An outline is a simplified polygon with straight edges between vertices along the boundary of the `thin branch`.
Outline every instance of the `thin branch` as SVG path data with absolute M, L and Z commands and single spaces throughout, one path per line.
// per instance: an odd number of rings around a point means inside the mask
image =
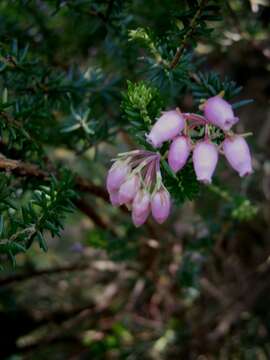
M 202 0 L 200 3 L 199 7 L 191 21 L 189 30 L 185 34 L 181 44 L 179 48 L 178 46 L 176 53 L 169 66 L 170 69 L 174 69 L 180 60 L 181 57 L 188 43 L 189 39 L 193 34 L 195 30 L 197 25 L 197 21 L 201 14 L 207 2 L 207 0 Z
M 33 143 L 34 143 L 39 147 L 40 145 L 23 127 L 21 123 L 11 116 L 11 115 L 4 111 L 0 111 L 0 116 L 4 119 L 6 123 L 10 124 L 13 126 L 17 129 L 23 132 L 24 136 L 30 141 Z
M 75 179 L 75 185 L 76 189 L 80 191 L 89 193 L 102 199 L 107 202 L 109 202 L 109 197 L 107 191 L 102 187 L 94 184 L 87 179 L 77 176 Z
M 89 264 L 84 264 L 78 263 L 80 264 L 75 264 L 64 266 L 39 270 L 35 270 L 28 273 L 21 273 L 13 274 L 7 277 L 0 279 L 0 287 L 5 286 L 12 284 L 16 282 L 20 282 L 28 279 L 42 276 L 46 275 L 57 274 L 67 272 L 72 272 L 85 270 L 89 268 Z
M 37 166 L 37 165 L 24 162 L 17 160 L 9 159 L 2 156 L 0 159 L 0 170 L 7 171 L 14 173 L 15 175 L 22 176 L 32 177 L 47 181 L 50 179 L 50 175 L 58 175 L 55 173 L 48 173 Z M 88 180 L 79 176 L 75 177 L 75 188 L 80 191 L 85 192 L 91 193 L 91 194 L 101 198 L 107 202 L 109 201 L 108 195 L 105 189 L 102 187 L 94 184 Z
M 95 224 L 102 229 L 107 230 L 112 234 L 112 235 L 117 236 L 117 234 L 113 227 L 102 219 L 92 206 L 88 205 L 84 200 L 80 199 L 78 200 L 73 201 L 76 206 L 79 210 L 85 214 L 91 219 L 92 219 Z

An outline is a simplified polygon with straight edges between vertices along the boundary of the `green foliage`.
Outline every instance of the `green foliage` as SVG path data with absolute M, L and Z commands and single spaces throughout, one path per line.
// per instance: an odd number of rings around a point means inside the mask
M 176 174 L 174 174 L 168 165 L 166 161 L 162 161 L 162 165 L 165 174 L 164 179 L 165 186 L 167 187 L 171 194 L 174 201 L 178 205 L 182 203 L 187 200 L 192 200 L 198 196 L 200 188 L 200 185 L 196 178 L 192 163 L 190 162 L 180 171 Z
M 89 127 L 83 126 L 85 121 L 80 122 L 83 133 L 80 139 L 75 132 L 67 138 L 61 130 L 57 131 L 60 113 L 66 114 L 67 122 L 70 117 L 77 121 L 75 113 L 72 109 L 75 107 L 84 108 L 86 113 L 91 109 L 93 113 L 100 113 L 101 105 L 112 100 L 115 95 L 114 87 L 116 83 L 116 78 L 109 80 L 104 86 L 105 76 L 99 68 L 87 68 L 83 73 L 78 69 L 70 69 L 68 74 L 57 69 L 53 70 L 43 62 L 37 58 L 33 61 L 28 46 L 20 50 L 16 40 L 11 47 L 0 48 L 2 59 L 1 73 L 4 87 L 7 100 L 0 105 L 2 122 L 0 126 L 11 147 L 16 140 L 16 146 L 26 154 L 31 150 L 42 154 L 42 142 L 59 144 L 64 143 L 71 147 L 78 143 L 77 151 L 85 150 L 97 142 L 109 136 L 107 122 L 103 121 L 98 124 L 93 120 L 91 126 L 95 128 L 94 135 L 89 140 Z M 88 96 L 91 91 L 91 97 Z
M 232 208 L 231 217 L 239 221 L 248 221 L 252 219 L 256 216 L 258 212 L 258 208 L 256 205 L 252 204 L 250 200 L 246 198 L 242 197 L 239 197 L 235 196 L 235 197 Z
M 195 45 L 200 38 L 204 37 L 208 38 L 214 30 L 214 26 L 213 22 L 222 21 L 221 12 L 221 1 L 195 1 L 188 1 L 184 9 L 177 12 L 176 11 L 174 15 L 177 20 L 175 25 L 178 31 L 174 33 L 175 38 L 185 39 L 188 36 L 189 43 Z
M 41 185 L 33 192 L 32 197 L 27 204 L 15 208 L 10 202 L 6 200 L 7 194 L 7 190 L 6 186 L 8 181 L 2 174 L 1 181 L 1 203 L 2 207 L 0 241 L 0 253 L 8 255 L 15 264 L 15 255 L 20 252 L 24 251 L 32 245 L 33 241 L 37 241 L 41 249 L 47 252 L 47 245 L 44 237 L 44 233 L 48 232 L 53 236 L 60 236 L 60 232 L 63 228 L 63 223 L 66 213 L 73 211 L 74 207 L 71 201 L 76 195 L 72 189 L 73 185 L 73 178 L 68 172 L 64 172 L 59 180 L 52 176 L 48 184 Z
M 223 81 L 217 73 L 213 72 L 207 73 L 202 73 L 200 72 L 193 76 L 193 81 L 191 84 L 191 89 L 195 102 L 199 103 L 203 100 L 216 95 L 223 93 L 226 100 L 230 100 L 236 96 L 242 91 L 242 87 L 237 85 L 234 81 L 232 81 L 227 78 L 226 77 Z M 233 107 L 235 108 L 249 104 L 253 100 L 244 100 L 234 104 Z
M 255 217 L 258 212 L 258 207 L 250 202 L 250 200 L 240 195 L 235 194 L 231 194 L 228 190 L 218 184 L 212 184 L 208 185 L 208 189 L 216 195 L 218 195 L 221 199 L 225 200 L 226 204 L 227 212 L 229 217 L 237 221 L 246 221 L 250 220 Z
M 145 23 L 144 7 L 137 2 L 76 0 L 72 1 L 44 1 L 43 5 L 29 1 L 1 2 L 2 18 L 0 52 L 0 120 L 1 151 L 5 157 L 30 163 L 46 173 L 50 179 L 49 183 L 42 177 L 21 173 L 17 178 L 16 168 L 11 170 L 12 176 L 5 174 L 1 179 L 0 205 L 3 209 L 1 221 L 4 253 L 14 255 L 20 249 L 6 250 L 18 243 L 21 251 L 28 248 L 35 239 L 45 251 L 46 247 L 43 235 L 47 230 L 53 235 L 58 235 L 63 223 L 62 215 L 69 211 L 74 187 L 71 181 L 50 177 L 51 169 L 69 167 L 66 153 L 75 157 L 74 166 L 96 183 L 103 184 L 104 174 L 101 145 L 112 142 L 120 130 L 128 131 L 139 146 L 153 150 L 145 137 L 162 111 L 179 105 L 185 95 L 191 93 L 195 104 L 208 97 L 224 91 L 226 99 L 232 100 L 242 89 L 233 82 L 222 78 L 212 72 L 201 73 L 201 63 L 194 51 L 199 41 L 209 41 L 224 9 L 222 2 L 210 1 L 187 1 L 170 3 L 168 22 L 164 22 L 164 12 L 157 13 L 157 23 L 162 23 L 162 28 Z M 162 161 L 162 172 L 165 183 L 177 205 L 195 198 L 200 192 L 191 163 L 176 175 L 170 169 L 166 161 Z M 231 213 L 233 217 L 245 218 L 249 205 L 243 201 L 236 212 Z M 165 144 L 159 151 L 164 159 L 169 146 Z M 124 245 L 126 234 L 123 238 L 121 256 L 130 250 Z M 237 107 L 247 104 L 250 100 L 243 100 L 233 105 Z M 111 242 L 102 245 L 109 252 Z M 106 231 L 104 237 L 110 237 Z
M 145 139 L 161 112 L 179 107 L 183 112 L 200 112 L 199 106 L 205 99 L 220 93 L 236 108 L 249 104 L 250 100 L 240 98 L 243 83 L 246 95 L 263 88 L 255 96 L 259 100 L 251 111 L 262 119 L 268 110 L 263 104 L 267 96 L 269 11 L 262 0 L 243 1 L 239 0 L 133 0 L 1 0 L 0 5 L 0 281 L 1 286 L 0 317 L 2 327 L 0 359 L 11 359 L 135 359 L 268 359 L 270 346 L 269 285 L 268 197 L 269 163 L 260 144 L 253 146 L 255 173 L 247 180 L 241 180 L 220 165 L 212 185 L 200 185 L 196 180 L 191 157 L 185 167 L 175 175 L 167 163 L 169 141 L 156 150 Z M 112 158 L 135 149 L 145 149 L 160 153 L 162 178 L 173 199 L 172 214 L 163 225 L 156 224 L 151 217 L 143 227 L 135 228 L 125 207 L 111 207 L 105 187 L 106 177 Z M 189 134 L 193 144 L 205 137 L 205 129 L 190 118 Z M 218 146 L 224 140 L 224 132 L 213 126 L 208 126 L 209 135 Z M 260 126 L 245 111 L 240 127 L 250 122 L 254 135 Z M 7 260 L 17 264 L 16 272 L 7 265 Z M 212 71 L 219 68 L 221 75 Z
M 127 86 L 128 86 L 127 90 L 123 95 L 123 99 L 121 107 L 124 113 L 124 121 L 128 119 L 128 128 L 131 134 L 135 136 L 136 140 L 146 145 L 145 138 L 145 133 L 149 132 L 152 125 L 159 114 L 164 104 L 159 92 L 158 89 L 144 82 L 141 82 L 133 84 L 132 82 L 128 81 Z
M 181 92 L 189 82 L 189 76 L 195 69 L 192 59 L 192 53 L 188 49 L 196 47 L 198 40 L 209 37 L 213 30 L 210 24 L 214 21 L 221 20 L 220 13 L 221 4 L 219 4 L 215 1 L 202 1 L 186 2 L 182 6 L 182 10 L 173 12 L 173 20 L 171 25 L 162 36 L 158 36 L 151 30 L 147 28 L 137 28 L 129 32 L 129 40 L 134 41 L 141 45 L 150 55 L 141 57 L 145 64 L 145 68 L 148 78 L 163 91 L 170 90 L 171 97 L 176 91 Z

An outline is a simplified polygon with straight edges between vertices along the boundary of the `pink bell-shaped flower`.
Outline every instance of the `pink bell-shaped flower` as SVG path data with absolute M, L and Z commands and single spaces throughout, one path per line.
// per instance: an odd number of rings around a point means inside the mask
M 239 121 L 239 118 L 234 116 L 233 110 L 231 105 L 221 97 L 217 95 L 208 99 L 204 104 L 204 115 L 208 122 L 220 128 L 224 131 L 227 131 L 234 125 Z
M 132 217 L 133 225 L 134 223 L 135 227 L 139 227 L 141 226 L 145 223 L 147 219 L 149 214 L 147 213 L 142 213 L 141 215 L 135 214 L 137 213 L 132 212 Z
M 171 140 L 179 134 L 183 130 L 185 125 L 185 121 L 183 117 L 180 113 L 175 110 L 171 110 L 163 113 L 161 117 L 157 121 L 152 128 L 150 132 L 147 136 L 148 141 L 156 148 L 161 147 L 162 143 L 166 141 Z
M 168 161 L 171 168 L 175 173 L 182 169 L 186 163 L 190 153 L 191 147 L 189 139 L 185 136 L 180 136 L 176 138 L 175 138 L 170 146 L 170 147 L 168 155 Z
M 130 203 L 132 201 L 136 194 L 139 189 L 140 185 L 140 179 L 138 175 L 133 175 L 129 178 L 120 186 L 118 196 L 118 200 L 120 204 L 121 205 L 126 203 Z
M 160 224 L 162 224 L 168 217 L 170 212 L 171 206 L 171 201 L 169 192 L 163 187 L 155 193 L 154 194 L 151 201 L 151 209 L 153 218 Z
M 121 185 L 125 180 L 127 176 L 130 171 L 130 167 L 127 163 L 120 160 L 113 164 L 113 165 L 109 171 L 107 177 L 106 184 L 108 192 L 114 192 L 119 189 Z
M 213 174 L 215 170 L 217 164 L 218 158 L 218 154 L 217 147 L 212 143 L 207 140 L 197 143 L 193 152 L 193 160 L 194 168 L 197 178 L 197 180 L 206 183 L 211 183 Z
M 224 154 L 228 162 L 229 162 L 233 169 L 237 171 L 241 177 L 248 175 L 252 173 L 252 164 L 250 152 L 249 147 L 246 141 L 243 137 L 239 136 L 234 136 L 224 140 L 223 144 L 223 148 Z
M 144 224 L 148 217 L 150 212 L 150 197 L 149 193 L 145 190 L 139 190 L 136 195 L 133 201 L 132 206 L 132 219 L 135 226 L 138 227 Z
M 116 206 L 114 207 L 120 206 L 119 200 L 119 196 L 118 191 L 112 191 L 114 192 L 109 192 L 110 201 L 113 206 Z

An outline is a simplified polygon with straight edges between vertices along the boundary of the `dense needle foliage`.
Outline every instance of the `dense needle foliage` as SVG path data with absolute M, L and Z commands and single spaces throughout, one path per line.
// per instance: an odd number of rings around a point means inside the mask
M 262 212 L 264 198 L 255 185 L 266 167 L 262 144 L 256 143 L 256 138 L 248 137 L 254 154 L 255 174 L 242 181 L 220 166 L 212 184 L 206 186 L 198 183 L 191 162 L 175 175 L 165 160 L 160 161 L 164 183 L 173 198 L 172 218 L 163 226 L 154 225 L 151 220 L 140 229 L 134 228 L 124 208 L 111 208 L 104 185 L 111 159 L 119 153 L 139 148 L 153 150 L 145 137 L 163 110 L 177 107 L 186 112 L 197 111 L 201 103 L 210 97 L 221 94 L 241 117 L 240 132 L 246 131 L 245 118 L 257 94 L 242 87 L 248 83 L 238 70 L 250 67 L 247 57 L 258 59 L 255 66 L 269 75 L 269 49 L 264 48 L 269 26 L 269 9 L 264 1 L 247 1 L 185 0 L 181 1 L 63 0 L 1 0 L 0 8 L 0 253 L 3 288 L 3 314 L 11 309 L 12 290 L 7 285 L 19 276 L 40 277 L 43 268 L 55 264 L 54 255 L 58 258 L 55 272 L 83 270 L 93 261 L 100 260 L 104 273 L 115 272 L 111 285 L 108 279 L 90 271 L 88 281 L 83 280 L 79 287 L 71 281 L 69 285 L 73 294 L 62 312 L 60 299 L 47 315 L 34 318 L 30 312 L 22 310 L 20 301 L 30 301 L 25 294 L 17 304 L 13 298 L 16 316 L 26 327 L 12 332 L 15 322 L 7 316 L 3 318 L 3 325 L 8 327 L 4 357 L 28 352 L 31 359 L 140 359 L 201 359 L 260 359 L 270 358 L 269 341 L 254 332 L 261 328 L 268 334 L 269 324 L 262 324 L 260 315 L 241 317 L 258 299 L 251 300 L 240 309 L 231 309 L 237 320 L 222 319 L 217 324 L 212 318 L 196 327 L 194 322 L 202 310 L 211 313 L 204 301 L 209 293 L 225 307 L 220 310 L 213 304 L 213 312 L 226 311 L 238 301 L 228 298 L 213 287 L 211 281 L 228 283 L 228 293 L 237 291 L 237 284 L 230 285 L 231 278 L 222 277 L 227 248 L 224 242 L 256 221 Z M 256 250 L 256 258 L 232 260 L 233 266 L 250 278 L 252 284 L 263 280 L 269 272 L 265 267 L 260 274 L 253 270 L 268 257 Z M 84 310 L 93 316 L 90 326 L 85 318 L 78 333 L 73 331 L 73 322 Z M 41 355 L 43 345 L 50 344 L 50 337 L 41 338 L 52 328 L 51 342 L 59 342 L 63 347 Z M 83 292 L 84 287 L 98 287 L 100 283 L 103 300 Z M 243 322 L 234 341 L 230 341 L 229 334 L 233 325 Z M 65 347 L 65 325 L 73 345 Z M 104 326 L 99 320 L 104 316 L 112 319 Z M 223 135 L 217 131 L 215 143 L 223 141 Z M 168 151 L 168 143 L 159 150 L 162 156 Z M 227 56 L 228 62 L 218 66 L 219 59 Z M 119 299 L 111 306 L 112 297 L 119 292 Z M 249 260 L 252 271 L 245 273 Z M 251 123 L 251 130 L 256 133 L 257 127 Z M 266 246 L 261 235 L 261 249 Z M 165 292 L 170 293 L 167 304 Z M 197 133 L 197 141 L 204 135 Z M 138 333 L 145 330 L 145 338 Z M 124 268 L 127 276 L 120 274 Z

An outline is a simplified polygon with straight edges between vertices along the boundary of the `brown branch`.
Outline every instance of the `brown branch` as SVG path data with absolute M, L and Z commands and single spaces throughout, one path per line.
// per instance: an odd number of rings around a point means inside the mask
M 245 285 L 244 288 L 240 285 L 237 292 L 233 293 L 233 297 L 229 300 L 230 293 L 217 293 L 216 289 L 214 291 L 207 291 L 207 294 L 214 298 L 222 305 L 219 313 L 213 312 L 209 319 L 203 323 L 202 327 L 198 326 L 197 325 L 193 335 L 195 339 L 198 335 L 200 338 L 205 335 L 206 342 L 211 346 L 224 338 L 230 331 L 233 325 L 240 321 L 243 312 L 250 312 L 257 302 L 259 298 L 265 293 L 269 292 L 270 284 L 269 277 L 270 271 L 269 266 L 266 265 L 263 269 L 257 269 L 248 274 L 243 281 Z M 205 285 L 202 289 L 205 290 Z M 213 329 L 210 332 L 209 329 Z M 224 299 L 225 295 L 227 298 Z
M 88 326 L 95 327 L 96 323 L 100 321 L 100 318 L 108 318 L 111 320 L 101 327 L 103 332 L 110 328 L 116 322 L 116 316 L 113 315 L 110 309 L 111 302 L 119 290 L 119 287 L 112 281 L 105 289 L 103 299 L 99 304 L 91 303 L 80 308 L 71 309 L 67 311 L 63 311 L 52 313 L 38 321 L 37 325 L 41 325 L 53 321 L 58 324 L 61 323 L 61 326 L 54 332 L 50 332 L 45 336 L 39 337 L 32 342 L 32 343 L 17 347 L 16 351 L 21 352 L 25 352 L 41 346 L 64 340 L 67 333 L 77 328 L 83 321 L 87 321 Z M 74 338 L 72 334 L 70 338 Z
M 55 173 L 48 173 L 37 166 L 37 165 L 24 162 L 17 160 L 9 159 L 2 156 L 0 159 L 0 171 L 9 171 L 19 176 L 24 176 L 36 178 L 46 181 L 48 181 L 51 175 L 58 175 Z M 75 177 L 75 188 L 80 191 L 90 193 L 95 196 L 99 197 L 108 202 L 109 198 L 106 190 L 102 187 L 94 184 L 90 182 L 90 181 L 79 176 Z
M 179 48 L 178 46 L 176 53 L 169 66 L 170 69 L 174 69 L 180 60 L 181 57 L 187 45 L 189 39 L 193 34 L 196 28 L 198 18 L 199 18 L 207 2 L 207 0 L 202 0 L 200 3 L 199 7 L 191 21 L 189 30 L 185 34 L 181 44 Z
M 104 318 L 110 319 L 112 325 L 115 321 L 115 317 L 109 308 L 110 302 L 109 302 L 104 309 L 100 309 L 93 304 L 90 304 L 80 308 L 65 312 L 60 312 L 52 313 L 52 317 L 42 319 L 41 321 L 37 322 L 38 326 L 47 324 L 52 321 L 59 325 L 56 331 L 49 332 L 44 336 L 35 338 L 31 343 L 20 345 L 19 343 L 16 347 L 16 352 L 21 353 L 27 353 L 34 350 L 34 349 L 41 348 L 46 345 L 49 345 L 61 342 L 69 342 L 71 341 L 75 343 L 79 341 L 78 337 L 74 332 L 74 328 L 77 329 L 78 325 L 86 321 L 91 328 L 95 328 L 100 320 L 101 316 L 104 320 Z M 102 329 L 103 334 L 108 329 Z M 73 333 L 71 334 L 72 329 Z
M 50 174 L 38 168 L 36 165 L 27 163 L 17 160 L 9 159 L 2 157 L 0 159 L 0 170 L 7 170 L 12 172 L 19 176 L 23 176 L 34 177 L 45 180 L 49 180 Z M 109 201 L 109 197 L 105 189 L 90 182 L 90 181 L 79 176 L 75 177 L 75 185 L 78 190 L 84 192 L 88 192 L 96 196 L 101 198 L 107 202 Z M 1 111 L 0 114 L 5 120 L 6 122 L 11 124 L 17 128 L 23 130 L 28 139 L 34 142 L 31 136 L 23 129 L 21 124 L 15 119 L 10 116 L 7 112 Z M 57 175 L 54 171 L 52 174 Z
M 12 284 L 16 282 L 24 281 L 30 278 L 40 277 L 40 276 L 70 272 L 80 271 L 85 270 L 89 268 L 89 264 L 84 264 L 78 263 L 80 264 L 74 264 L 65 266 L 49 268 L 40 270 L 35 270 L 30 272 L 24 273 L 11 274 L 10 276 L 0 279 L 0 287 L 5 286 Z
M 91 219 L 92 219 L 95 224 L 102 229 L 107 230 L 112 234 L 112 235 L 117 236 L 117 234 L 113 227 L 102 219 L 92 206 L 88 205 L 84 200 L 80 199 L 78 200 L 73 201 L 76 206 L 79 210 L 85 214 Z
M 109 202 L 109 197 L 107 191 L 102 187 L 94 184 L 87 179 L 77 176 L 75 179 L 75 186 L 77 190 L 84 192 L 91 193 L 91 194 L 103 199 L 104 201 Z
M 235 303 L 230 305 L 229 309 L 223 313 L 223 315 L 216 326 L 213 331 L 208 334 L 208 339 L 211 341 L 217 341 L 225 337 L 229 332 L 234 324 L 238 322 L 244 311 L 249 312 L 253 308 L 257 301 L 260 296 L 267 291 L 269 291 L 270 285 L 269 278 L 264 279 L 266 280 L 259 282 L 257 278 L 253 286 L 252 287 L 252 291 L 250 291 L 250 287 L 241 294 L 240 300 L 235 302 Z

